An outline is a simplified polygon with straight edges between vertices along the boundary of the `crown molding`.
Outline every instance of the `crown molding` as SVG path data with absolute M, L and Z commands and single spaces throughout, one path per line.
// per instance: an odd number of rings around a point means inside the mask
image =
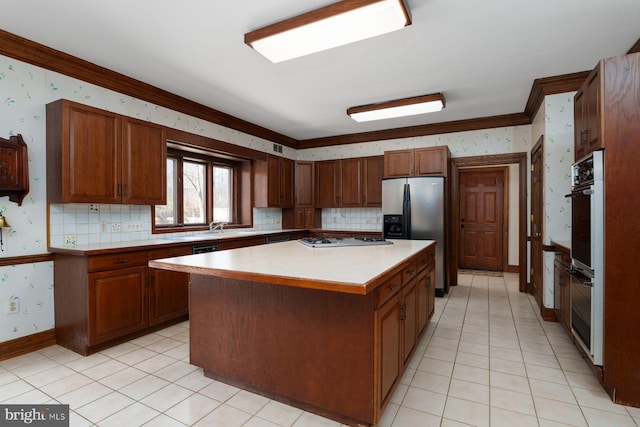
M 448 133 L 523 125 L 531 123 L 530 119 L 525 113 L 516 113 L 511 114 L 430 124 L 391 129 L 326 137 L 303 140 L 299 141 L 298 149 L 302 149 L 377 141 L 384 140 L 416 137 Z
M 164 107 L 227 127 L 242 132 L 297 149 L 297 140 L 190 100 L 79 58 L 51 48 L 2 30 L 0 30 L 0 54 L 81 80 Z
M 303 140 L 298 140 L 214 109 L 79 58 L 51 48 L 0 29 L 0 54 L 106 88 L 232 129 L 297 149 L 310 148 L 424 136 L 457 132 L 530 124 L 542 104 L 546 95 L 558 93 L 576 91 L 589 73 L 588 71 L 544 78 L 534 80 L 529 98 L 524 112 L 496 116 L 381 130 L 377 131 L 332 136 Z M 640 51 L 640 39 L 629 52 L 630 53 Z
M 544 101 L 545 96 L 553 94 L 577 91 L 582 85 L 591 71 L 592 70 L 579 72 L 537 79 L 534 80 L 530 94 L 524 112 L 532 121 Z

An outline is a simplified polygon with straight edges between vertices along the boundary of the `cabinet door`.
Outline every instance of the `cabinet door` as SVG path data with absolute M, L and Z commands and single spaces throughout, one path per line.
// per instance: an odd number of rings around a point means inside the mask
M 585 109 L 585 95 L 582 89 L 577 92 L 574 98 L 574 160 L 577 161 L 587 154 L 587 137 L 586 132 Z
M 320 226 L 316 223 L 315 213 L 315 209 L 313 208 L 305 208 L 304 211 L 304 227 L 302 228 L 315 228 L 316 226 Z
M 62 162 L 61 166 L 62 178 L 62 203 L 102 203 L 111 204 L 120 203 L 120 197 L 118 192 L 121 176 L 121 117 L 113 113 L 74 103 L 64 102 L 62 106 Z M 52 157 L 51 162 L 56 161 Z
M 413 175 L 414 161 L 414 150 L 411 149 L 404 150 L 386 151 L 384 154 L 384 178 L 407 177 Z
M 280 206 L 281 198 L 280 200 L 281 194 L 280 193 L 281 189 L 280 180 L 280 158 L 273 156 L 268 156 L 267 165 L 268 165 L 267 180 L 268 206 L 273 207 Z
M 189 313 L 189 307 L 188 302 L 189 296 L 189 292 L 188 288 L 190 275 L 186 273 L 149 268 L 149 325 L 151 326 L 183 316 Z M 192 247 L 179 247 L 177 248 L 171 248 L 150 250 L 148 256 L 149 260 L 179 256 L 192 254 Z
M 111 340 L 145 328 L 148 324 L 147 276 L 147 268 L 142 266 L 118 270 L 114 270 L 89 274 L 88 287 L 89 345 L 93 345 Z
M 338 180 L 339 184 L 338 203 L 340 207 L 358 207 L 362 206 L 362 186 L 361 182 L 362 176 L 362 162 L 360 158 L 352 158 L 350 159 L 343 159 L 339 161 L 339 175 Z
M 295 162 L 295 203 L 296 207 L 314 207 L 314 162 L 300 162 Z
M 415 149 L 415 176 L 447 176 L 447 147 L 429 147 L 427 148 L 419 148 Z
M 427 314 L 428 312 L 428 318 L 432 317 L 434 313 L 435 305 L 436 278 L 436 264 L 434 259 L 431 259 L 425 270 L 427 274 L 428 303 Z
M 390 398 L 393 387 L 399 379 L 401 371 L 401 338 L 402 324 L 400 318 L 401 307 L 400 300 L 400 294 L 396 293 L 375 312 L 376 324 L 378 363 L 378 385 L 377 389 L 379 406 L 380 408 L 384 407 Z
M 417 340 L 418 330 L 418 295 L 417 280 L 414 279 L 405 286 L 402 291 L 403 299 L 401 318 L 403 321 L 403 343 L 402 347 L 403 351 L 403 366 L 407 365 Z
M 315 188 L 315 193 L 316 201 L 315 206 L 318 208 L 330 208 L 338 206 L 337 192 L 338 178 L 338 160 L 326 161 L 316 162 L 315 167 L 316 171 Z
M 585 112 L 586 118 L 586 123 L 587 151 L 590 152 L 602 148 L 600 136 L 600 121 L 601 117 L 600 112 L 600 98 L 599 94 L 600 90 L 600 78 L 599 69 L 595 68 L 593 72 L 589 76 L 585 84 L 586 108 Z
M 294 163 L 291 159 L 280 158 L 279 178 L 280 188 L 280 199 L 279 206 L 283 208 L 292 208 L 294 205 Z
M 419 272 L 417 277 L 418 307 L 418 335 L 420 335 L 426 326 L 428 321 L 429 315 L 429 291 L 427 269 L 424 269 Z
M 363 163 L 363 176 L 362 180 L 363 206 L 366 207 L 382 207 L 382 181 L 384 173 L 384 156 L 374 156 L 372 157 L 366 157 L 362 159 Z
M 166 134 L 165 127 L 151 123 L 123 116 L 122 182 L 120 191 L 122 195 L 122 203 L 146 205 L 166 205 Z

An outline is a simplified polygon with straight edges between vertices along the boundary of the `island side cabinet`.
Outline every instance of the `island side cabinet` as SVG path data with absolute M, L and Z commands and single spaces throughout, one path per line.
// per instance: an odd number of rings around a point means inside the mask
M 56 338 L 58 344 L 83 355 L 90 354 L 188 318 L 188 274 L 156 270 L 147 267 L 148 259 L 184 255 L 191 252 L 189 246 L 163 249 L 131 251 L 87 256 L 56 253 L 54 260 L 54 291 Z

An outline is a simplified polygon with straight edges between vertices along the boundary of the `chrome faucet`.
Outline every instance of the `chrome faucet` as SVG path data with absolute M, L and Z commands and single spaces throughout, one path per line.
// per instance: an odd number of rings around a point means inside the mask
M 217 222 L 213 221 L 209 224 L 209 229 L 212 234 L 215 230 L 219 230 L 220 233 L 222 233 L 224 229 L 224 226 L 228 224 L 224 222 L 215 223 Z

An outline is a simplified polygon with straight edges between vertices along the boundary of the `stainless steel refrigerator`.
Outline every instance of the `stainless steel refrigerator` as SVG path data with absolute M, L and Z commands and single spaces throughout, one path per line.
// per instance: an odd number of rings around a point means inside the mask
M 446 270 L 445 253 L 445 177 L 413 177 L 411 178 L 399 178 L 383 179 L 382 187 L 383 237 L 392 239 L 436 240 L 436 250 L 436 296 L 443 296 L 445 291 Z

